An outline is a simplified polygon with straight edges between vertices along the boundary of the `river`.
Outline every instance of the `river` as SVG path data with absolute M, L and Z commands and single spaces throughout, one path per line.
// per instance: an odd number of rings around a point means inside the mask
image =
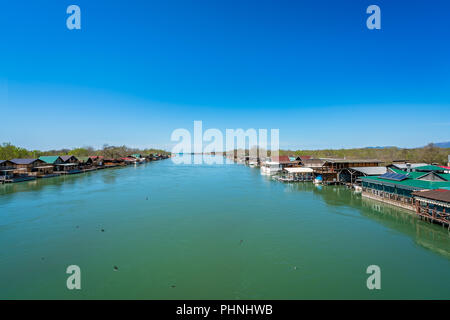
M 444 228 L 421 221 L 408 211 L 366 199 L 342 186 L 315 186 L 311 183 L 286 184 L 269 180 L 256 169 L 237 164 L 176 164 L 171 159 L 135 166 L 102 170 L 76 175 L 51 178 L 13 184 L 0 185 L 0 299 L 313 299 L 317 298 L 338 299 L 450 298 L 450 233 Z M 381 290 L 368 290 L 366 269 L 369 265 L 378 265 L 381 271 Z M 78 265 L 81 271 L 81 290 L 68 290 L 66 268 L 70 265 Z

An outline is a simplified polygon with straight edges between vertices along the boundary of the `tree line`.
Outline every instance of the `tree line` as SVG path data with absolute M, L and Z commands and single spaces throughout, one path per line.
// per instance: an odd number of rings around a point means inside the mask
M 396 147 L 364 148 L 340 149 L 305 150 L 280 150 L 279 155 L 297 156 L 306 155 L 311 156 L 314 158 L 334 158 L 357 159 L 376 159 L 384 162 L 387 164 L 397 161 L 405 161 L 415 163 L 425 163 L 432 164 L 447 165 L 450 152 L 450 148 L 442 148 L 431 143 L 426 146 L 419 148 L 400 148 Z M 252 155 L 258 154 L 267 155 L 272 155 L 269 149 L 266 154 L 265 150 L 259 150 L 255 146 L 250 153 L 248 149 L 244 150 L 240 149 L 238 150 L 234 150 L 235 155 L 239 154 Z M 226 155 L 225 151 L 223 154 Z
M 426 146 L 421 148 L 410 148 L 412 149 L 394 147 L 376 148 L 331 149 L 313 150 L 280 150 L 280 155 L 309 155 L 315 158 L 336 158 L 359 159 L 377 159 L 386 163 L 390 163 L 397 160 L 403 160 L 411 162 L 415 162 L 434 163 L 442 165 L 446 165 L 450 154 L 450 148 L 440 148 L 431 143 Z M 106 144 L 100 149 L 96 149 L 92 147 L 85 147 L 69 149 L 51 150 L 46 151 L 34 150 L 30 150 L 12 145 L 11 143 L 4 143 L 0 145 L 0 160 L 9 160 L 15 158 L 37 158 L 41 156 L 52 155 L 99 156 L 103 156 L 107 158 L 116 158 L 125 157 L 135 153 L 139 153 L 144 155 L 153 154 L 170 154 L 167 151 L 153 148 L 141 149 L 124 146 L 110 146 Z M 247 149 L 245 154 L 249 154 Z
M 447 165 L 450 148 L 442 148 L 435 146 L 432 142 L 426 146 L 419 148 L 399 148 L 395 147 L 375 148 L 334 149 L 314 150 L 298 150 L 294 151 L 286 150 L 280 151 L 280 154 L 287 155 L 310 155 L 316 158 L 336 158 L 359 159 L 376 159 L 386 163 L 390 163 L 403 160 L 414 163 L 434 163 L 442 165 Z
M 100 149 L 96 149 L 90 146 L 77 148 L 42 151 L 40 150 L 30 150 L 12 145 L 11 143 L 2 143 L 0 146 L 0 160 L 8 160 L 16 158 L 37 158 L 41 156 L 63 155 L 86 156 L 103 156 L 106 158 L 116 158 L 125 157 L 137 153 L 144 155 L 155 154 L 168 154 L 168 152 L 164 150 L 151 148 L 144 149 L 132 148 L 125 146 L 110 146 L 106 144 Z

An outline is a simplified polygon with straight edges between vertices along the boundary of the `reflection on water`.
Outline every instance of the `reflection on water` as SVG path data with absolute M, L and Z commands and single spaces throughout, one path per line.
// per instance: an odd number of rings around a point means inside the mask
M 356 208 L 360 211 L 361 215 L 377 222 L 386 227 L 410 236 L 414 240 L 416 244 L 422 247 L 444 256 L 450 259 L 450 233 L 447 228 L 421 220 L 411 211 L 400 208 L 374 200 L 362 197 L 360 193 L 356 193 L 343 186 L 317 186 L 311 183 L 298 183 L 294 184 L 289 184 L 288 189 L 293 192 L 311 192 L 322 197 L 325 203 L 331 206 L 348 206 Z
M 430 223 L 419 219 L 413 212 L 399 208 L 393 207 L 383 203 L 379 203 L 373 199 L 362 198 L 362 203 L 361 214 L 378 222 L 389 228 L 393 229 L 409 236 L 414 240 L 416 244 L 422 247 L 444 256 L 450 259 L 450 232 L 445 228 L 439 225 Z
M 116 183 L 116 177 L 117 175 L 116 170 L 125 169 L 120 167 L 118 168 L 113 168 L 102 170 L 88 172 L 80 174 L 64 175 L 48 178 L 41 178 L 34 180 L 15 183 L 9 183 L 0 185 L 0 195 L 2 200 L 11 201 L 15 199 L 14 195 L 19 195 L 23 192 L 31 192 L 36 195 L 38 195 L 50 189 L 58 190 L 65 186 L 88 183 L 99 176 L 105 184 L 112 184 Z

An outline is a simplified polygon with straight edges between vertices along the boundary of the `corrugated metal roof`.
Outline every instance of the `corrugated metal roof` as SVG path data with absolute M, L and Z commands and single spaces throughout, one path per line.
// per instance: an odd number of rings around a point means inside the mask
M 387 168 L 382 166 L 375 166 L 371 167 L 350 167 L 350 169 L 360 172 L 366 175 L 373 176 L 385 174 L 387 172 Z
M 400 164 L 399 164 L 396 163 L 391 165 L 399 169 L 407 169 L 407 164 L 404 163 Z M 411 168 L 414 168 L 423 166 L 427 166 L 429 164 L 423 163 L 411 163 Z
M 402 174 L 406 174 L 411 178 L 415 179 L 423 175 L 425 173 L 421 172 L 418 172 L 412 171 L 408 173 L 407 171 L 399 169 L 393 168 L 389 168 L 389 170 L 394 172 L 397 173 Z
M 331 163 L 373 163 L 382 163 L 383 161 L 376 159 L 341 159 L 325 158 L 321 158 L 321 159 Z
M 442 189 L 436 189 L 434 190 L 418 191 L 411 193 L 415 196 L 438 201 L 446 202 L 450 202 L 450 190 Z
M 288 163 L 291 162 L 289 158 L 289 156 L 272 156 L 271 159 L 272 162 L 284 163 Z
M 52 164 L 56 162 L 59 157 L 60 156 L 43 156 L 39 157 L 39 159 L 47 163 Z
M 415 190 L 428 189 L 435 189 L 447 187 L 450 187 L 450 181 L 434 181 L 418 180 L 410 176 L 415 173 L 410 173 L 407 179 L 400 181 L 394 181 L 371 176 L 367 177 L 362 177 L 361 180 L 366 182 L 373 183 L 377 183 L 385 185 L 403 187 L 407 189 Z M 424 173 L 416 172 L 422 175 Z M 441 174 L 438 175 L 442 176 Z
M 429 173 L 414 171 L 407 173 L 406 171 L 398 169 L 392 168 L 390 168 L 388 169 L 396 173 L 403 174 L 407 174 L 409 178 L 414 179 L 418 179 L 428 174 Z M 441 173 L 437 173 L 437 175 L 443 178 L 448 181 L 450 181 L 450 174 Z
M 13 162 L 15 164 L 21 165 L 25 165 L 32 164 L 34 162 L 39 160 L 40 159 L 32 158 L 34 159 L 22 158 L 16 158 L 9 161 Z
M 75 156 L 71 155 L 64 155 L 59 157 L 65 162 L 69 160 L 70 158 L 75 157 L 73 158 L 77 159 Z
M 324 160 L 318 159 L 308 159 L 303 161 L 304 166 L 314 168 L 318 167 L 322 167 L 325 162 Z
M 423 166 L 415 167 L 415 170 L 426 171 L 443 171 L 444 169 L 438 166 L 432 165 L 425 165 L 427 166 Z

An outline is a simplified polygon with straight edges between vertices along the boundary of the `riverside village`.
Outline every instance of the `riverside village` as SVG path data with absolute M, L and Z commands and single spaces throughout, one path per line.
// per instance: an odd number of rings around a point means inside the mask
M 212 155 L 239 164 L 246 165 L 251 168 L 258 168 L 261 174 L 281 183 L 311 183 L 319 185 L 344 185 L 365 197 L 410 210 L 426 221 L 440 224 L 450 229 L 450 154 L 446 165 L 435 163 L 417 163 L 406 160 L 393 160 L 388 163 L 377 159 L 336 158 L 316 157 L 309 155 L 281 154 L 265 156 L 252 155 L 252 152 L 234 149 L 234 152 L 198 152 L 204 155 Z M 0 160 L 0 184 L 14 183 L 66 175 L 79 174 L 97 170 L 143 164 L 147 162 L 171 158 L 176 162 L 184 153 L 167 153 L 161 154 L 131 154 L 125 157 L 110 158 L 103 156 L 85 156 L 63 155 L 41 156 L 37 158 L 17 158 Z M 185 155 L 197 154 L 193 152 Z

